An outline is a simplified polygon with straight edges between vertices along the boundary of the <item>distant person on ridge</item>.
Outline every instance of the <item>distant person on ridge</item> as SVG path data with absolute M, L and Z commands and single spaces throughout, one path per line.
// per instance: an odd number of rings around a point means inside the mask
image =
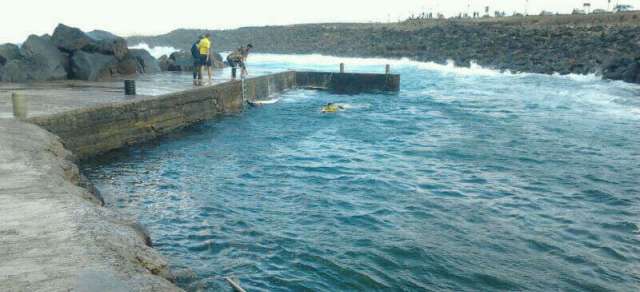
M 192 44 L 191 51 L 192 56 L 193 60 L 193 84 L 197 86 L 202 78 L 200 68 L 200 52 L 198 46 L 200 42 L 204 37 L 204 35 L 200 35 L 196 41 Z
M 236 80 L 236 72 L 238 65 L 241 69 L 241 78 L 245 77 L 249 74 L 246 68 L 246 60 L 253 46 L 252 44 L 249 44 L 245 47 L 241 47 L 235 50 L 227 56 L 227 61 L 232 68 L 231 75 L 232 80 Z
M 210 33 L 206 33 L 204 37 L 200 41 L 198 45 L 199 53 L 200 53 L 199 76 L 198 85 L 202 85 L 202 77 L 205 66 L 208 67 L 208 74 L 209 82 L 210 84 L 212 79 L 211 74 L 212 74 L 211 69 L 211 44 L 210 37 L 211 37 Z

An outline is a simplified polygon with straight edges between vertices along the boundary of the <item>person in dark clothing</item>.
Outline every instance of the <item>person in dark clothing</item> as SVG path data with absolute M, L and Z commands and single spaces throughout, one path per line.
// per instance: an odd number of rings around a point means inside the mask
M 236 71 L 239 66 L 241 69 L 241 79 L 248 75 L 248 72 L 246 68 L 246 60 L 248 56 L 250 51 L 253 47 L 253 44 L 249 44 L 245 47 L 241 47 L 235 50 L 227 56 L 227 61 L 232 68 L 231 72 L 231 76 L 232 80 L 236 80 Z
M 202 79 L 200 67 L 201 65 L 200 52 L 198 46 L 198 45 L 204 36 L 205 35 L 201 35 L 193 44 L 191 48 L 191 52 L 193 60 L 193 84 L 195 85 L 199 85 L 199 80 L 201 80 Z

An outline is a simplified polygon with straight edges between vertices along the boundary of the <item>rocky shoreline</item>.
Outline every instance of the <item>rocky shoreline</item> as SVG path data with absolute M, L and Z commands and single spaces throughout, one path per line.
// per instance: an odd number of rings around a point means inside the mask
M 4 223 L 0 227 L 0 290 L 5 291 L 183 291 L 172 283 L 174 278 L 169 269 L 166 260 L 150 247 L 150 239 L 140 225 L 103 206 L 99 195 L 87 180 L 82 178 L 70 152 L 64 148 L 58 137 L 34 125 L 14 120 L 0 119 L 0 177 L 0 221 Z
M 339 56 L 361 57 L 408 58 L 413 60 L 445 63 L 452 59 L 458 66 L 468 66 L 473 62 L 485 67 L 516 72 L 575 74 L 598 74 L 608 79 L 640 83 L 640 11 L 616 14 L 513 17 L 470 20 L 417 20 L 398 23 L 378 24 L 313 24 L 282 26 L 252 27 L 229 30 L 212 31 L 215 50 L 227 51 L 249 42 L 254 44 L 256 52 L 306 54 L 315 53 Z M 186 50 L 196 36 L 206 31 L 180 29 L 164 35 L 145 37 L 139 36 L 126 38 L 131 44 L 146 43 L 151 46 L 171 46 Z

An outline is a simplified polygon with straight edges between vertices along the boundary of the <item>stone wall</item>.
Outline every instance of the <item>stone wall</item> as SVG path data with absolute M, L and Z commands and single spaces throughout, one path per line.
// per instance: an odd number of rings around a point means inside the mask
M 226 113 L 239 112 L 243 108 L 242 81 L 235 81 L 208 87 L 199 88 L 155 97 L 149 97 L 131 101 L 126 101 L 66 112 L 49 116 L 32 118 L 28 120 L 61 137 L 66 148 L 74 153 L 77 158 L 82 159 L 129 145 L 147 141 L 175 130 L 195 123 L 207 120 Z M 245 99 L 263 98 L 295 86 L 295 72 L 285 72 L 245 80 Z
M 147 141 L 192 124 L 208 120 L 220 115 L 242 111 L 245 100 L 263 99 L 291 88 L 298 87 L 330 90 L 334 92 L 351 94 L 372 91 L 399 91 L 400 76 L 392 74 L 373 74 L 310 72 L 298 72 L 289 71 L 244 80 L 244 98 L 242 81 L 228 82 L 209 87 L 205 87 L 154 97 L 149 97 L 128 101 L 113 103 L 46 116 L 30 118 L 29 121 L 59 136 L 67 149 L 71 151 L 79 160 L 125 146 Z
M 344 93 L 349 94 L 365 92 L 386 91 L 399 91 L 400 85 L 400 75 L 394 74 L 375 74 L 353 73 L 310 72 L 296 72 L 296 80 L 297 86 L 302 87 L 316 89 L 327 90 L 338 93 Z

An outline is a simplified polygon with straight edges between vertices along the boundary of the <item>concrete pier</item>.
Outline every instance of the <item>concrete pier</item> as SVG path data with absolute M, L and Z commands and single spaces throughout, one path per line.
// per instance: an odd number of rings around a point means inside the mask
M 298 87 L 307 88 L 327 90 L 341 94 L 355 94 L 367 92 L 397 92 L 400 88 L 400 76 L 392 74 L 375 74 L 353 73 L 308 72 L 296 72 L 296 83 Z
M 29 121 L 61 137 L 66 147 L 78 158 L 82 159 L 125 146 L 150 140 L 180 128 L 224 114 L 242 111 L 243 101 L 266 98 L 271 95 L 293 88 L 309 88 L 330 90 L 339 93 L 352 93 L 375 91 L 399 91 L 399 75 L 372 74 L 305 72 L 290 71 L 246 79 L 243 86 L 241 81 L 231 81 L 212 86 L 202 87 L 160 96 L 138 98 L 77 109 L 49 115 L 31 117 Z
M 58 137 L 34 125 L 11 119 L 0 119 L 0 203 L 0 291 L 180 291 L 168 280 L 171 276 L 165 260 L 153 249 L 145 245 L 144 240 L 131 226 L 130 222 L 114 212 L 97 204 L 93 194 L 78 185 L 81 179 L 77 166 L 71 161 L 71 153 L 64 149 Z
M 65 93 L 59 96 L 41 95 L 27 100 L 36 110 L 23 115 L 20 111 L 21 100 L 0 101 L 0 214 L 0 291 L 181 291 L 171 282 L 172 277 L 165 260 L 145 243 L 145 236 L 141 235 L 133 222 L 102 206 L 99 194 L 92 192 L 90 182 L 85 181 L 74 163 L 78 159 L 87 158 L 128 145 L 146 141 L 186 126 L 225 114 L 241 111 L 246 100 L 263 99 L 291 88 L 313 88 L 352 93 L 367 91 L 395 91 L 399 89 L 399 75 L 304 72 L 286 72 L 192 89 L 159 96 L 137 96 L 131 99 L 124 98 L 120 84 L 117 90 L 102 84 L 84 85 L 84 91 L 44 86 L 44 90 Z M 11 91 L 19 88 L 21 92 L 30 92 L 35 85 L 11 85 Z M 13 106 L 17 104 L 20 120 L 12 118 Z

